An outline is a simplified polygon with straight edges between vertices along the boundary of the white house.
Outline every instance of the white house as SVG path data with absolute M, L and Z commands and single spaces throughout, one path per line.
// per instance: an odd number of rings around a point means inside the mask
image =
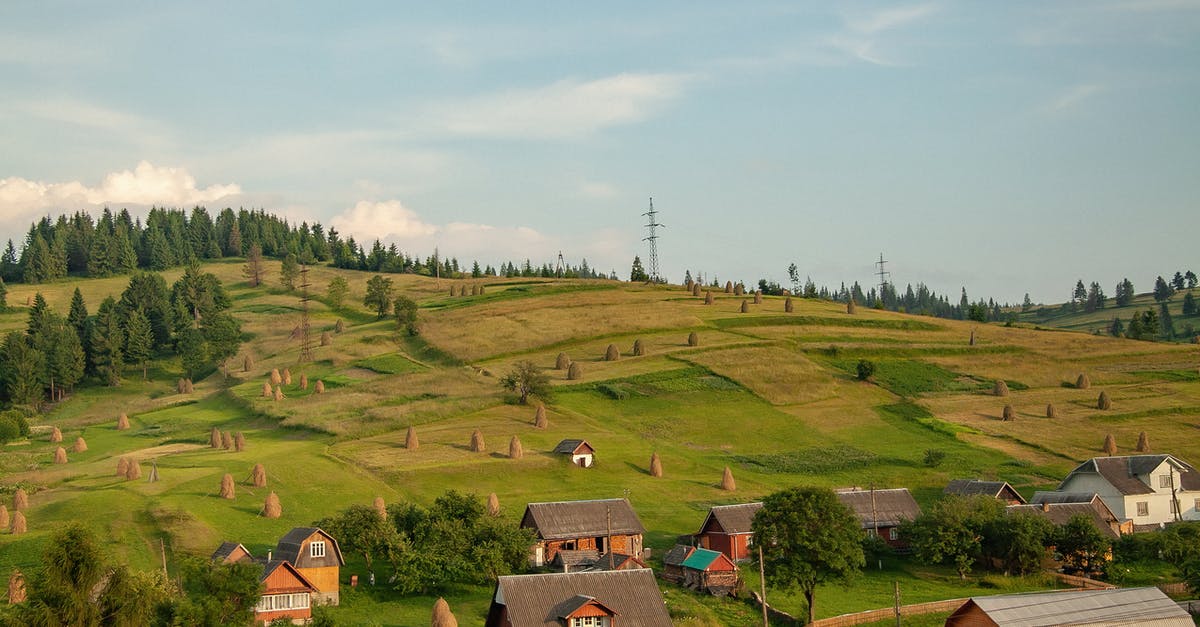
M 594 449 L 586 440 L 572 439 L 564 439 L 554 448 L 554 454 L 570 455 L 572 464 L 585 468 L 589 468 L 593 465 L 594 457 Z
M 1057 492 L 1073 492 L 1096 493 L 1116 516 L 1123 520 L 1131 520 L 1135 527 L 1144 529 L 1181 520 L 1200 520 L 1200 473 L 1189 464 L 1170 455 L 1160 454 L 1093 458 L 1081 464 L 1071 471 L 1058 488 Z

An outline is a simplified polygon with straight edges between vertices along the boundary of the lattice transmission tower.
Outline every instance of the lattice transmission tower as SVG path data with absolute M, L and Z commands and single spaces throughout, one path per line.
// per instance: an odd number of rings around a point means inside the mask
M 879 278 L 879 288 L 878 297 L 881 303 L 882 302 L 886 287 L 890 283 L 889 279 L 892 272 L 886 271 L 885 266 L 886 262 L 883 257 L 882 253 L 880 253 L 879 261 L 878 261 L 873 264 L 879 268 L 875 273 Z
M 307 264 L 302 264 L 300 272 L 301 304 L 300 341 L 299 363 L 307 363 L 313 361 L 313 343 L 311 335 L 309 312 L 309 286 L 308 273 L 309 269 Z
M 657 247 L 657 242 L 658 236 L 656 230 L 658 228 L 665 228 L 665 225 L 657 222 L 657 213 L 653 205 L 653 200 L 651 196 L 648 211 L 642 215 L 648 218 L 648 223 L 645 225 L 648 230 L 648 236 L 643 239 L 643 241 L 649 241 L 648 275 L 650 282 L 657 283 L 662 281 L 659 272 L 659 263 Z

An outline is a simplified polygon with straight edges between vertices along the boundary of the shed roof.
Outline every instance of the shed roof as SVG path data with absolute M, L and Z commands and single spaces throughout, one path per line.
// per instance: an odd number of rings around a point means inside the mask
M 529 503 L 521 522 L 521 527 L 536 529 L 539 537 L 546 540 L 604 536 L 608 533 L 623 535 L 639 535 L 645 533 L 645 529 L 628 501 L 624 499 L 601 499 L 595 500 Z
M 1103 626 L 1132 625 L 1147 625 L 1167 627 L 1194 627 L 1190 615 L 1157 588 L 1123 588 L 1100 590 L 1071 591 L 974 597 L 953 613 L 947 621 L 947 625 L 955 625 L 954 618 L 976 606 L 1000 627 L 1038 627 L 1054 625 Z
M 1030 504 L 1053 503 L 1090 503 L 1099 498 L 1099 495 L 1093 492 L 1071 492 L 1049 491 L 1037 491 L 1029 501 Z
M 301 557 L 302 546 L 304 541 L 317 532 L 332 544 L 338 565 L 344 566 L 345 562 L 338 543 L 330 534 L 317 527 L 296 527 L 291 530 L 280 539 L 275 549 L 275 553 L 281 558 L 294 563 L 298 562 Z
M 565 609 L 572 606 L 577 609 L 588 602 L 594 601 L 621 617 L 622 624 L 646 627 L 670 627 L 672 623 L 653 574 L 649 569 L 623 570 L 501 576 L 498 581 L 492 603 L 505 606 L 512 627 L 561 627 L 560 619 Z
M 751 527 L 754 516 L 762 507 L 762 502 L 753 502 L 740 504 L 714 506 L 710 508 L 708 515 L 701 526 L 699 533 L 703 533 L 711 520 L 715 520 L 725 533 L 751 533 Z
M 686 568 L 690 568 L 703 571 L 708 569 L 713 563 L 723 556 L 720 552 L 701 548 L 696 548 L 683 562 L 681 565 Z
M 599 551 L 592 549 L 585 549 L 581 550 L 558 550 L 554 559 L 554 563 L 571 568 L 582 566 L 590 566 L 596 563 L 599 558 Z
M 579 450 L 581 448 L 585 446 L 590 450 L 594 452 L 594 448 L 585 440 L 579 439 L 565 439 L 558 443 L 553 451 L 553 452 L 559 454 L 576 454 Z
M 677 544 L 664 554 L 663 561 L 665 566 L 681 566 L 694 549 L 694 547 L 683 544 Z
M 633 567 L 640 568 L 648 568 L 645 562 L 635 556 L 619 553 L 611 554 L 606 552 L 598 557 L 591 570 L 614 570 Z M 612 566 L 610 569 L 610 561 Z
M 852 510 L 859 519 L 863 529 L 897 526 L 900 522 L 916 519 L 921 513 L 920 508 L 907 488 L 864 490 L 856 488 L 836 491 L 836 495 L 841 502 Z
M 1191 465 L 1170 455 L 1160 454 L 1156 455 L 1146 455 L 1098 457 L 1087 460 L 1071 471 L 1060 486 L 1065 484 L 1076 474 L 1098 474 L 1122 494 L 1127 495 L 1152 494 L 1156 491 L 1139 477 L 1148 475 L 1165 462 L 1169 462 L 1180 474 L 1180 488 L 1187 491 L 1200 491 L 1200 476 Z
M 975 479 L 955 479 L 950 481 L 943 493 L 962 496 L 984 495 L 995 498 L 999 498 L 1007 492 L 1006 497 L 1015 498 L 1023 503 L 1024 500 L 1017 491 L 1004 481 L 987 481 Z

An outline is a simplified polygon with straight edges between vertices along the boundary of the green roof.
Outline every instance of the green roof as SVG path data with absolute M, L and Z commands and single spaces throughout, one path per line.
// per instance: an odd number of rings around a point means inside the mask
M 702 571 L 707 569 L 713 562 L 721 556 L 721 552 L 700 548 L 696 548 L 688 558 L 686 558 L 682 564 L 683 567 Z

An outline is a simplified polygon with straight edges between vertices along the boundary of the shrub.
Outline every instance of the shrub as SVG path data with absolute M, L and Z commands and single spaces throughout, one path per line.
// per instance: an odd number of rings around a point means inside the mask
M 993 389 L 993 393 L 995 396 L 1002 397 L 1009 395 L 1009 389 L 1007 383 L 1003 380 L 997 380 L 994 384 Z
M 698 333 L 694 331 L 689 333 L 687 341 L 688 346 L 692 346 L 693 347 L 698 346 L 699 342 Z
M 253 487 L 266 487 L 267 483 L 267 478 L 263 464 L 258 463 L 252 468 L 251 479 L 251 483 Z
M 221 432 L 215 427 L 213 427 L 210 433 L 210 448 L 217 449 L 221 447 Z
M 874 374 L 876 370 L 876 366 L 871 360 L 862 359 L 857 363 L 856 367 L 857 379 L 864 381 L 869 380 Z
M 620 359 L 620 353 L 618 349 L 615 344 L 609 344 L 606 350 L 604 358 L 605 361 L 615 361 Z
M 581 379 L 582 375 L 582 369 L 578 362 L 572 362 L 568 370 L 567 377 L 568 380 L 577 380 Z
M 711 291 L 705 291 L 705 298 L 704 305 L 712 305 L 714 302 L 714 298 Z
M 1078 375 L 1075 385 L 1076 389 L 1086 389 L 1090 388 L 1090 379 L 1086 373 L 1082 373 Z
M 557 356 L 555 366 L 555 370 L 565 370 L 569 368 L 571 361 L 568 356 L 564 352 L 560 352 Z
M 410 425 L 407 431 L 405 443 L 405 448 L 409 450 L 415 450 L 419 448 L 419 442 L 417 433 L 414 426 Z
M 480 430 L 477 429 L 472 432 L 470 443 L 470 450 L 473 452 L 484 452 L 486 448 L 483 436 Z
M 727 465 L 724 469 L 723 476 L 721 482 L 721 490 L 732 491 L 736 490 L 736 483 L 730 468 Z
M 543 429 L 547 428 L 548 424 L 546 410 L 544 405 L 538 405 L 535 415 L 534 424 L 536 428 Z
M 234 450 L 237 452 L 243 452 L 245 448 L 245 438 L 242 432 L 239 431 L 235 434 L 234 439 Z
M 57 426 L 52 428 L 50 439 L 50 442 L 55 443 L 61 442 L 63 438 L 61 431 Z
M 375 511 L 379 513 L 380 517 L 385 520 L 387 519 L 387 513 L 385 501 L 381 496 L 376 496 L 373 501 L 373 507 Z
M 322 380 L 318 380 L 314 387 L 314 392 L 317 394 L 323 394 L 325 391 L 325 385 Z
M 628 399 L 629 395 L 629 391 L 619 384 L 606 384 L 598 384 L 596 390 L 611 399 L 620 401 Z
M 129 417 L 123 412 L 119 417 L 117 423 L 117 430 L 127 430 L 130 428 Z
M 276 519 L 280 517 L 282 512 L 280 500 L 276 493 L 272 491 L 266 498 L 262 512 L 262 516 L 267 518 Z
M 932 468 L 937 468 L 944 460 L 947 454 L 943 451 L 938 449 L 927 449 L 924 454 L 923 462 L 925 466 Z
M 1102 410 L 1107 410 L 1111 409 L 1111 401 L 1107 391 L 1101 391 L 1098 398 L 1097 405 L 1097 409 Z
M 848 301 L 846 309 L 847 313 L 852 315 L 856 313 L 856 304 L 853 298 Z
M 131 458 L 126 472 L 125 477 L 128 480 L 136 480 L 141 478 L 141 469 L 140 462 L 135 458 Z
M 1110 433 L 1105 436 L 1102 448 L 1103 452 L 1108 456 L 1115 456 L 1117 453 L 1117 447 L 1114 436 Z
M 20 535 L 27 532 L 27 524 L 25 515 L 19 511 L 13 514 L 10 530 L 13 535 Z
M 1006 421 L 1010 421 L 1015 420 L 1016 416 L 1015 411 L 1012 405 L 1005 405 L 1002 412 L 1002 420 Z
M 510 440 L 508 458 L 516 460 L 523 458 L 523 448 L 518 436 L 514 435 Z
M 656 451 L 651 454 L 649 469 L 649 473 L 652 477 L 661 478 L 663 475 L 663 470 L 660 457 Z
M 17 488 L 13 494 L 14 511 L 24 511 L 28 509 L 28 496 L 26 491 L 22 488 Z
M 633 345 L 632 352 L 634 356 L 644 356 L 646 351 L 645 350 L 645 346 L 643 340 L 639 338 L 640 339 L 636 339 Z
M 1054 404 L 1048 403 L 1046 409 L 1046 417 L 1050 419 L 1055 419 L 1059 417 L 1058 412 Z
M 793 313 L 794 307 L 791 297 L 790 296 L 786 298 L 785 297 L 784 306 L 785 313 Z
M 1146 432 L 1142 431 L 1139 435 L 1138 441 L 1136 447 L 1136 451 L 1140 453 L 1150 453 L 1151 451 Z
M 88 449 L 86 442 L 82 436 L 78 436 L 73 444 L 72 451 L 78 453 L 86 452 Z
M 489 515 L 495 517 L 500 515 L 500 503 L 495 492 L 489 494 L 487 501 L 487 510 Z
M 740 313 L 748 313 L 749 311 L 749 306 L 748 301 L 744 299 L 741 303 L 740 308 Z

